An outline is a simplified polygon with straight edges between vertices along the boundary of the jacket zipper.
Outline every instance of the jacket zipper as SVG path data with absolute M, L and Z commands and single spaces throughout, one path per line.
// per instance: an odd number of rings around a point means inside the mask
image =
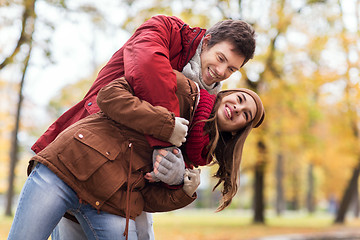
M 202 29 L 200 29 L 198 33 L 192 40 L 190 44 L 190 46 L 187 54 L 185 63 L 188 63 L 189 59 L 190 52 L 192 48 L 192 46 L 195 40 L 199 35 L 201 33 Z

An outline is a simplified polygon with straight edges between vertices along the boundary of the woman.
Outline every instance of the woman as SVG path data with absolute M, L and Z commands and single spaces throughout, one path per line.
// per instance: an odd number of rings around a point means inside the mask
M 241 88 L 237 89 L 221 91 L 216 95 L 210 95 L 205 89 L 200 89 L 200 100 L 198 105 L 190 128 L 190 132 L 185 144 L 182 148 L 186 154 L 185 156 L 186 167 L 209 165 L 213 161 L 220 167 L 214 177 L 218 178 L 218 183 L 213 189 L 223 182 L 223 189 L 221 190 L 223 195 L 222 202 L 219 207 L 218 212 L 222 210 L 230 204 L 232 199 L 237 191 L 237 178 L 239 173 L 243 147 L 246 139 L 252 128 L 257 128 L 263 122 L 265 115 L 264 109 L 261 100 L 257 94 L 249 89 Z M 162 150 L 154 150 L 154 171 L 146 174 L 145 178 L 152 182 L 160 180 L 166 182 L 164 176 L 168 170 L 161 163 L 167 155 L 172 154 Z M 177 79 L 181 78 L 181 74 L 177 73 Z M 172 185 L 176 183 L 165 182 Z M 157 169 L 161 166 L 160 173 Z M 106 95 L 104 89 L 102 95 Z M 172 179 L 177 179 L 175 175 Z M 175 172 L 170 173 L 174 176 Z
M 152 149 L 148 144 L 143 134 L 150 135 L 163 141 L 168 141 L 174 127 L 174 117 L 172 113 L 160 106 L 155 107 L 133 96 L 131 88 L 125 79 L 117 79 L 106 87 L 98 97 L 99 105 L 103 111 L 89 116 L 71 126 L 57 137 L 50 145 L 31 159 L 30 166 L 36 161 L 40 163 L 32 172 L 23 189 L 13 224 L 8 239 L 46 239 L 62 216 L 67 211 L 71 211 L 76 217 L 84 229 L 89 239 L 110 239 L 119 238 L 123 230 L 136 240 L 133 220 L 127 225 L 128 218 L 133 219 L 143 211 L 155 212 L 160 211 L 169 211 L 183 207 L 192 202 L 196 197 L 195 190 L 198 183 L 190 182 L 199 177 L 195 170 L 186 173 L 192 180 L 186 177 L 184 187 L 177 189 L 168 189 L 159 184 L 146 183 L 144 175 L 152 169 L 151 157 Z M 226 102 L 227 97 L 219 98 L 215 105 L 227 112 L 221 114 L 229 119 L 222 119 L 215 114 L 213 124 L 217 125 L 221 131 L 225 129 L 224 136 L 231 138 L 234 143 L 230 150 L 235 153 L 242 150 L 243 140 L 237 140 L 240 135 L 245 139 L 250 129 L 260 124 L 264 114 L 262 105 L 254 103 L 255 109 L 246 110 L 250 117 L 244 122 L 239 133 L 235 129 L 228 129 L 221 124 L 233 119 L 235 111 L 229 109 L 230 101 Z M 180 116 L 189 120 L 193 118 L 199 94 L 199 90 L 195 83 L 185 78 L 179 78 L 177 94 L 180 105 Z M 220 182 L 224 182 L 224 196 L 228 195 L 230 189 L 226 175 L 219 171 Z M 211 146 L 216 143 L 221 144 L 217 135 L 210 132 L 209 137 Z M 48 178 L 55 179 L 55 184 L 60 188 L 48 187 Z M 221 155 L 216 148 L 209 148 L 209 153 L 215 153 L 216 157 Z M 221 165 L 225 159 L 219 158 L 217 162 Z M 44 196 L 38 195 L 38 189 Z M 240 163 L 237 159 L 233 165 Z M 220 169 L 228 170 L 226 166 Z M 25 209 L 28 204 L 32 207 Z M 250 94 L 247 99 L 251 101 Z M 226 91 L 225 96 L 230 96 Z M 30 221 L 33 226 L 28 226 Z M 38 176 L 41 170 L 42 176 Z

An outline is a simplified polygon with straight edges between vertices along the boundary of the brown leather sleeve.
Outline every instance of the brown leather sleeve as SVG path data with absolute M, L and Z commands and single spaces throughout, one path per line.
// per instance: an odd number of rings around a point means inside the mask
M 194 201 L 197 197 L 196 193 L 192 196 L 188 196 L 183 190 L 182 188 L 178 189 L 170 189 L 165 187 L 161 184 L 157 183 L 154 184 L 150 183 L 141 192 L 143 196 L 145 204 L 144 207 L 144 211 L 149 212 L 164 212 L 171 211 L 182 208 L 188 205 Z

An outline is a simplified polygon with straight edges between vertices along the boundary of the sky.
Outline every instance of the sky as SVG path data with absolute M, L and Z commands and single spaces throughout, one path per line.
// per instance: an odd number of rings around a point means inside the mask
M 84 78 L 88 78 L 95 75 L 99 68 L 107 62 L 115 51 L 127 40 L 130 34 L 124 31 L 118 29 L 112 32 L 108 31 L 106 32 L 93 28 L 88 24 L 88 20 L 84 14 L 76 14 L 66 15 L 62 12 L 45 4 L 44 1 L 37 0 L 36 10 L 38 19 L 34 39 L 34 46 L 24 85 L 24 96 L 22 117 L 27 120 L 22 124 L 36 124 L 39 134 L 53 121 L 47 112 L 47 108 L 50 100 L 65 86 L 76 82 Z M 11 19 L 15 19 L 14 23 L 8 28 L 4 28 L 0 21 L 0 35 L 5 37 L 0 37 L 1 58 L 10 54 L 13 50 L 18 39 L 21 28 L 21 17 L 22 10 L 17 8 L 7 9 L 0 7 L 0 15 Z M 114 26 L 119 25 L 123 20 L 124 13 L 119 12 L 119 7 L 113 6 L 118 1 L 104 0 L 99 8 L 108 14 L 107 20 L 112 22 Z M 0 107 L 7 110 L 15 115 L 15 104 L 18 100 L 16 95 L 9 90 L 1 91 L 1 95 Z M 10 65 L 0 72 L 0 78 L 18 84 L 21 78 L 19 71 L 19 66 L 14 65 Z M 53 61 L 51 64 L 44 56 L 44 52 L 40 50 L 44 44 L 45 38 L 50 38 L 50 46 L 52 50 L 52 57 Z M 32 145 L 35 140 L 33 136 L 21 132 L 19 135 L 20 139 L 23 143 Z M 52 22 L 56 25 L 55 31 L 50 31 L 49 27 L 43 24 L 44 20 Z M 113 13 L 115 8 L 118 14 Z M 84 0 L 74 1 L 78 3 Z M 77 96 L 80 99 L 84 96 Z M 95 1 L 97 5 L 100 1 Z M 8 104 L 10 100 L 12 104 Z
M 37 92 L 38 89 L 46 89 L 46 92 L 41 91 L 41 98 L 33 98 L 37 104 L 43 104 L 48 102 L 54 94 L 64 86 L 68 84 L 93 75 L 97 68 L 107 62 L 111 56 L 126 40 L 129 36 L 128 32 L 122 31 L 111 34 L 102 32 L 99 29 L 93 28 L 88 24 L 87 16 L 81 14 L 73 15 L 68 19 L 66 15 L 56 12 L 48 11 L 49 7 L 39 3 L 37 11 L 42 14 L 44 19 L 50 19 L 57 24 L 55 31 L 51 33 L 53 56 L 55 63 L 51 65 L 46 63 L 41 55 L 42 53 L 38 51 L 32 60 L 34 66 L 28 77 L 32 84 L 26 87 L 26 93 L 30 93 Z M 41 34 L 47 34 L 48 30 L 45 26 L 39 24 L 37 31 Z M 117 19 L 118 24 L 122 19 Z M 111 8 L 109 4 L 104 5 Z M 38 36 L 39 39 L 45 36 Z M 114 19 L 111 20 L 116 24 Z

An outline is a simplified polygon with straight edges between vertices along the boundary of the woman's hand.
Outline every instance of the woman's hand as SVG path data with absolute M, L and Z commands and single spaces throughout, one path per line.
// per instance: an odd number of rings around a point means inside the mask
M 200 184 L 200 176 L 201 170 L 199 169 L 186 169 L 185 171 L 184 178 L 184 182 L 183 189 L 188 196 L 192 197 Z

